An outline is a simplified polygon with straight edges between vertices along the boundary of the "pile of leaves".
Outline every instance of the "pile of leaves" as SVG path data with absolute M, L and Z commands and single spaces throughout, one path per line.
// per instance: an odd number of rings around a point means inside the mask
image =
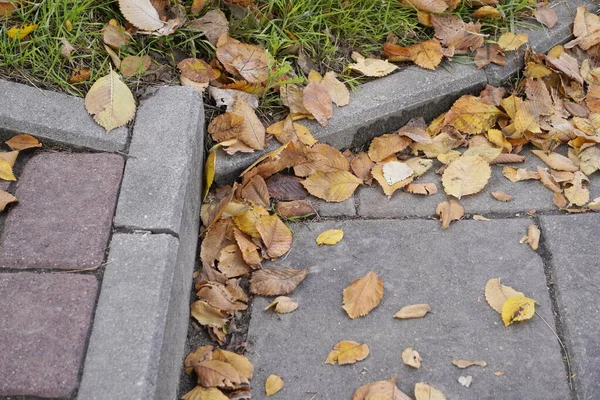
M 0 180 L 7 181 L 15 181 L 17 180 L 14 174 L 13 169 L 15 163 L 21 151 L 22 151 L 43 146 L 38 140 L 31 136 L 26 134 L 20 134 L 14 136 L 4 143 L 9 147 L 11 151 L 0 151 Z M 5 210 L 8 204 L 15 203 L 18 201 L 16 197 L 10 193 L 4 190 L 0 190 L 0 212 Z

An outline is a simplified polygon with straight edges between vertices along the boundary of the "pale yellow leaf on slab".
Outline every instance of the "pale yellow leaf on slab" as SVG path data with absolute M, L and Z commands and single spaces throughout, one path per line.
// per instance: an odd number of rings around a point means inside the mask
M 437 187 L 435 183 L 431 183 L 417 184 L 412 183 L 407 185 L 405 189 L 408 193 L 424 195 L 432 195 L 438 193 L 438 191 Z
M 1 158 L 0 159 L 0 179 L 10 181 L 16 181 L 16 178 L 13 173 L 13 169 L 10 163 L 5 160 Z
M 479 156 L 463 156 L 449 164 L 442 177 L 442 183 L 447 194 L 451 195 L 459 199 L 463 196 L 473 194 L 482 190 L 486 185 L 491 176 L 491 169 L 487 161 Z
M 536 171 L 529 171 L 523 168 L 516 169 L 512 167 L 505 166 L 502 170 L 502 174 L 513 183 L 525 180 L 539 180 L 541 175 Z
M 333 349 L 329 354 L 325 362 L 325 363 L 333 365 L 337 364 L 341 365 L 352 364 L 358 361 L 364 360 L 369 354 L 369 348 L 367 344 L 362 344 L 352 341 L 341 341 L 335 345 Z
M 254 272 L 250 281 L 250 291 L 254 294 L 265 296 L 277 296 L 291 293 L 308 274 L 308 269 L 296 269 L 289 267 L 279 267 L 277 268 L 264 268 Z
M 474 146 L 476 147 L 471 147 L 465 151 L 462 155 L 463 157 L 472 156 L 479 156 L 485 160 L 486 162 L 490 163 L 496 159 L 502 153 L 502 149 L 486 146 Z
M 314 196 L 330 202 L 341 202 L 350 198 L 358 186 L 364 182 L 348 171 L 339 170 L 331 172 L 323 172 L 319 171 L 311 175 L 305 180 L 301 182 L 308 192 Z
M 541 232 L 540 231 L 535 225 L 530 225 L 528 228 L 528 232 L 520 241 L 521 244 L 525 243 L 529 245 L 534 251 L 538 249 Z
M 366 315 L 379 304 L 383 296 L 384 287 L 382 281 L 379 276 L 371 271 L 364 276 L 352 282 L 343 292 L 343 308 L 351 319 L 364 316 Z
M 461 132 L 475 134 L 485 133 L 494 126 L 498 116 L 502 114 L 498 108 L 492 105 L 484 103 L 477 97 L 470 95 L 465 95 L 460 98 L 454 103 L 449 111 L 445 116 L 444 121 L 453 126 Z
M 528 34 L 515 34 L 511 32 L 506 32 L 500 36 L 497 42 L 502 49 L 506 51 L 513 51 L 519 49 L 523 45 L 528 42 Z
M 407 347 L 402 353 L 402 359 L 405 364 L 413 368 L 418 369 L 420 368 L 422 359 L 417 351 L 412 348 L 413 347 Z
M 395 383 L 396 379 L 395 377 L 388 381 L 378 381 L 369 383 L 358 388 L 354 393 L 352 400 L 412 400 L 411 398 L 397 388 Z
M 201 386 L 197 386 L 187 393 L 183 397 L 182 395 L 182 400 L 228 400 L 229 398 L 222 393 L 219 389 L 215 388 L 205 388 Z
M 88 112 L 94 116 L 94 120 L 108 132 L 126 124 L 134 118 L 136 109 L 135 100 L 132 93 L 125 83 L 122 82 L 119 76 L 115 71 L 111 71 L 108 75 L 100 78 L 92 85 L 85 98 L 85 106 Z
M 580 171 L 574 172 L 574 178 L 569 182 L 565 184 L 565 189 L 564 193 L 566 197 L 569 201 L 571 205 L 582 206 L 586 204 L 589 200 L 590 196 L 589 189 L 588 190 L 589 179 Z
M 16 197 L 9 193 L 3 190 L 0 190 L 0 212 L 4 210 L 8 204 L 13 203 L 18 201 Z
M 441 391 L 430 385 L 422 382 L 420 382 L 415 384 L 414 392 L 416 400 L 447 400 L 447 398 Z
M 579 170 L 579 167 L 572 162 L 569 158 L 562 155 L 554 152 L 547 154 L 541 150 L 532 150 L 531 152 L 539 158 L 551 168 L 556 170 L 574 172 Z
M 431 311 L 431 307 L 427 304 L 414 304 L 416 305 L 411 305 L 403 307 L 392 317 L 402 319 L 406 319 L 423 318 L 427 313 Z
M 349 91 L 345 85 L 337 79 L 336 73 L 332 71 L 328 71 L 324 76 L 321 82 L 326 89 L 330 96 L 333 102 L 339 107 L 349 104 L 350 96 Z
M 522 296 L 515 296 L 506 300 L 502 308 L 502 319 L 506 327 L 510 325 L 514 322 L 524 321 L 532 318 L 535 313 L 535 300 Z
M 0 159 L 4 160 L 5 161 L 12 167 L 14 167 L 14 165 L 19 154 L 19 151 L 12 151 L 8 152 L 0 152 Z
M 413 175 L 414 171 L 405 163 L 397 161 L 393 161 L 383 164 L 382 163 L 382 168 L 383 176 L 388 184 L 388 185 L 392 186 L 401 181 L 405 180 Z
M 484 368 L 488 365 L 485 361 L 479 361 L 460 359 L 456 359 L 458 360 L 452 360 L 452 364 L 461 369 L 464 369 L 473 366 L 478 366 Z
M 298 308 L 298 303 L 292 299 L 288 297 L 284 296 L 280 296 L 275 298 L 273 302 L 267 306 L 264 310 L 267 310 L 271 308 L 277 313 L 288 313 L 292 312 Z
M 485 297 L 487 302 L 493 310 L 501 314 L 502 312 L 502 307 L 505 301 L 509 298 L 517 296 L 523 296 L 524 294 L 513 289 L 512 287 L 504 285 L 500 283 L 500 278 L 494 278 L 487 281 L 485 288 Z
M 154 31 L 162 28 L 165 24 L 160 18 L 158 11 L 157 11 L 149 0 L 119 0 L 119 7 L 124 17 L 133 25 L 140 29 L 148 31 Z
M 343 239 L 344 233 L 342 229 L 332 229 L 325 231 L 318 235 L 315 242 L 319 245 L 333 245 L 337 243 Z
M 284 382 L 280 376 L 272 374 L 266 379 L 265 386 L 265 391 L 267 396 L 270 396 L 277 393 L 278 392 L 284 387 Z
M 436 214 L 440 217 L 440 221 L 442 224 L 442 230 L 447 229 L 452 221 L 457 221 L 461 219 L 464 215 L 464 209 L 458 200 L 450 199 L 449 201 L 443 202 L 439 204 L 436 209 Z
M 5 142 L 12 150 L 19 151 L 28 149 L 33 148 L 42 147 L 42 144 L 34 137 L 30 135 L 26 134 L 19 134 L 12 137 L 12 138 Z

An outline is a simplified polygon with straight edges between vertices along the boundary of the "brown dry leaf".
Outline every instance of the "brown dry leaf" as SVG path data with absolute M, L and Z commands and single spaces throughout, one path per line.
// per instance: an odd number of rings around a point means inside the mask
M 417 184 L 412 183 L 407 185 L 405 189 L 408 193 L 424 195 L 432 195 L 438 193 L 438 191 L 437 187 L 435 183 L 431 183 Z
M 293 235 L 289 228 L 284 224 L 278 216 L 274 215 L 267 215 L 259 218 L 255 225 L 266 248 L 267 255 L 271 258 L 277 258 L 285 254 L 290 249 L 293 239 Z
M 384 400 L 412 400 L 411 398 L 397 388 L 395 382 L 397 378 L 393 378 L 388 381 L 378 381 L 367 384 L 360 387 L 356 390 L 351 400 L 375 400 L 379 399 Z
M 320 198 L 329 202 L 341 202 L 350 198 L 356 189 L 363 181 L 347 171 L 338 170 L 333 172 L 317 172 L 306 179 L 302 183 L 309 193 L 316 197 Z
M 390 63 L 386 60 L 382 60 L 369 58 L 366 58 L 361 55 L 357 53 L 353 53 L 353 59 L 357 62 L 354 64 L 350 64 L 349 67 L 352 70 L 359 72 L 368 77 L 382 77 L 388 75 L 394 71 L 399 68 L 395 65 Z
M 265 181 L 260 175 L 256 175 L 242 188 L 241 193 L 242 198 L 262 207 L 269 208 L 270 199 L 269 190 Z
M 60 54 L 65 58 L 69 59 L 71 55 L 71 53 L 75 50 L 71 43 L 65 38 L 63 37 L 61 40 Z
M 519 34 L 515 34 L 511 32 L 506 32 L 501 35 L 497 42 L 501 49 L 507 51 L 514 51 L 520 48 L 520 47 L 528 42 L 528 35 L 523 33 Z
M 408 177 L 391 185 L 388 182 L 388 181 L 384 175 L 384 165 L 378 164 L 372 168 L 371 172 L 372 176 L 380 185 L 388 198 L 390 198 L 395 191 L 404 187 L 413 181 L 413 177 Z
M 310 202 L 305 200 L 294 200 L 296 201 L 281 202 L 277 203 L 276 210 L 278 214 L 285 218 L 301 217 L 305 217 L 317 214 L 314 208 Z
M 383 283 L 379 276 L 371 271 L 364 276 L 352 282 L 343 292 L 343 308 L 351 319 L 364 316 L 366 315 L 379 304 L 383 296 Z
M 305 199 L 308 195 L 306 189 L 302 186 L 300 178 L 290 175 L 276 174 L 267 179 L 267 186 L 270 196 L 278 200 L 288 201 L 293 200 L 300 200 Z
M 494 7 L 485 5 L 481 7 L 474 11 L 471 15 L 474 18 L 481 19 L 485 18 L 494 19 L 502 19 L 504 16 L 500 10 Z
M 545 3 L 538 3 L 534 14 L 537 21 L 545 25 L 549 28 L 553 28 L 558 20 L 557 14 L 549 4 Z
M 205 301 L 212 306 L 223 311 L 231 313 L 237 311 L 244 311 L 248 306 L 238 299 L 236 295 L 230 292 L 224 285 L 217 282 L 206 282 L 197 286 L 198 291 L 197 294 L 198 298 Z
M 192 304 L 191 309 L 191 314 L 201 325 L 210 326 L 218 328 L 222 328 L 226 325 L 228 318 L 221 310 L 211 305 L 204 301 L 197 301 Z
M 13 203 L 18 201 L 16 197 L 9 193 L 3 190 L 0 190 L 0 212 L 4 210 L 8 204 Z
M 245 275 L 250 272 L 250 268 L 245 262 L 240 249 L 237 244 L 232 244 L 221 248 L 218 258 L 219 263 L 217 268 L 228 278 L 233 278 Z
M 271 375 L 266 379 L 265 386 L 265 391 L 267 396 L 270 396 L 277 393 L 278 392 L 283 388 L 284 384 L 284 383 L 281 377 L 277 375 Z
M 332 117 L 333 113 L 332 99 L 327 88 L 324 84 L 312 81 L 304 88 L 303 97 L 303 102 L 304 106 L 315 118 L 322 126 L 327 126 L 328 119 Z
M 212 119 L 209 124 L 208 129 L 209 133 L 216 142 L 224 142 L 229 140 L 238 138 L 241 134 L 244 123 L 244 117 L 228 112 L 227 112 Z
M 217 348 L 213 352 L 211 359 L 225 362 L 232 366 L 238 373 L 243 383 L 249 383 L 248 380 L 252 378 L 254 369 L 253 365 L 250 362 L 245 356 L 229 351 Z
M 504 202 L 509 202 L 513 200 L 513 196 L 510 195 L 503 192 L 491 192 L 492 198 L 493 196 L 496 200 Z
M 280 97 L 283 104 L 289 108 L 291 114 L 310 114 L 310 112 L 305 108 L 304 103 L 304 90 L 298 86 L 293 84 L 284 84 L 280 86 Z
M 520 243 L 525 243 L 529 245 L 534 251 L 538 249 L 540 237 L 541 233 L 539 228 L 538 228 L 534 225 L 530 225 L 528 228 L 528 232 L 520 241 Z
M 119 69 L 121 73 L 124 77 L 131 77 L 135 75 L 142 74 L 147 71 L 151 65 L 152 59 L 149 55 L 140 56 L 127 56 L 121 61 Z
M 334 347 L 327 357 L 325 363 L 333 365 L 337 364 L 341 365 L 352 364 L 365 359 L 369 354 L 369 348 L 367 344 L 362 344 L 352 341 L 339 341 Z
M 580 171 L 574 173 L 574 179 L 565 185 L 565 196 L 570 201 L 570 205 L 583 206 L 589 201 L 590 195 L 588 188 L 589 181 L 585 174 Z
M 570 48 L 577 45 L 583 50 L 587 50 L 599 43 L 600 43 L 600 17 L 592 13 L 587 11 L 585 6 L 579 6 L 577 9 L 577 13 L 574 22 L 573 33 L 576 39 L 566 44 L 565 47 Z
M 206 3 L 206 0 L 193 0 L 190 11 L 192 12 L 190 13 L 196 14 L 200 13 L 204 7 Z
M 217 258 L 221 248 L 224 246 L 226 239 L 226 234 L 230 227 L 230 220 L 218 220 L 210 226 L 201 244 L 200 257 L 203 263 L 214 267 L 214 262 Z
M 461 369 L 464 369 L 473 366 L 478 366 L 484 368 L 488 365 L 485 361 L 476 361 L 470 360 L 458 359 L 456 360 L 452 360 L 452 364 Z M 501 313 L 501 308 L 499 312 Z
M 588 208 L 591 210 L 596 211 L 600 211 L 600 197 L 599 197 L 597 198 L 596 198 L 591 202 L 588 204 Z
M 224 13 L 220 9 L 216 9 L 207 12 L 203 17 L 191 21 L 185 26 L 190 30 L 202 32 L 206 37 L 210 43 L 216 46 L 219 38 L 220 37 L 228 32 L 229 28 L 229 23 Z
M 540 180 L 543 184 L 545 186 L 549 189 L 556 193 L 561 193 L 562 189 L 559 184 L 552 175 L 549 174 L 546 169 L 539 166 L 538 165 L 537 170 L 537 171 L 540 177 Z
M 414 392 L 416 400 L 447 400 L 447 398 L 442 392 L 430 385 L 422 382 L 420 382 L 415 384 Z
M 423 318 L 427 313 L 431 311 L 431 307 L 427 304 L 416 304 L 414 305 L 406 306 L 400 309 L 393 317 L 400 319 L 404 319 Z
M 266 132 L 265 128 L 253 109 L 242 97 L 238 97 L 232 108 L 232 114 L 243 117 L 243 121 L 241 125 L 240 132 L 238 138 L 248 146 L 253 149 L 263 149 L 265 146 L 265 136 Z
M 350 164 L 353 173 L 360 179 L 364 182 L 369 184 L 372 179 L 371 172 L 372 169 L 375 165 L 366 152 L 361 152 L 353 158 Z
M 557 58 L 550 55 L 545 56 L 546 62 L 557 69 L 565 74 L 569 77 L 575 80 L 582 85 L 584 84 L 584 80 L 580 73 L 579 64 L 576 58 L 564 52 Z
M 502 174 L 513 183 L 525 180 L 539 180 L 540 177 L 537 171 L 529 171 L 525 169 L 521 168 L 517 169 L 511 167 L 505 166 L 502 170 Z
M 491 176 L 491 169 L 488 163 L 481 156 L 463 156 L 449 164 L 442 177 L 442 183 L 446 193 L 459 199 L 463 196 L 476 193 L 482 190 L 486 185 Z
M 497 107 L 482 102 L 477 97 L 470 95 L 465 95 L 458 99 L 452 106 L 446 115 L 444 121 L 453 126 L 461 132 L 475 134 L 484 133 L 492 128 L 501 112 Z
M 329 70 L 324 76 L 321 82 L 326 89 L 330 96 L 333 102 L 339 107 L 349 104 L 350 94 L 348 90 L 344 84 L 338 80 L 335 72 Z
M 490 219 L 478 214 L 476 214 L 472 216 L 473 220 L 480 221 L 491 221 L 491 219 Z
M 443 202 L 438 205 L 436 209 L 436 213 L 440 218 L 442 225 L 442 229 L 447 229 L 452 221 L 457 221 L 461 219 L 464 215 L 464 209 L 458 200 L 450 199 L 449 201 Z
M 91 70 L 88 68 L 83 67 L 79 67 L 72 71 L 69 78 L 69 82 L 70 84 L 74 84 L 87 81 L 90 78 L 91 74 Z
M 506 66 L 506 60 L 503 52 L 499 45 L 495 43 L 491 43 L 477 49 L 474 60 L 475 63 L 478 68 L 482 68 L 486 66 L 491 63 L 494 63 L 501 66 Z
M 17 1 L 7 0 L 0 0 L 0 17 L 10 17 L 17 8 L 18 5 Z
M 441 13 L 447 10 L 448 4 L 443 0 L 402 0 L 401 2 L 404 6 L 417 9 L 418 10 L 431 13 Z
M 405 364 L 411 367 L 418 369 L 420 368 L 422 359 L 417 351 L 410 347 L 407 347 L 402 353 L 402 359 Z
M 425 144 L 429 144 L 433 142 L 430 136 L 427 132 L 427 126 L 423 118 L 412 118 L 407 124 L 400 128 L 397 132 L 398 135 L 407 137 L 418 143 Z
M 30 135 L 26 134 L 19 134 L 14 136 L 10 139 L 5 142 L 12 150 L 16 151 L 20 151 L 32 148 L 42 147 L 42 144 L 34 137 Z
M 433 70 L 439 65 L 443 57 L 443 52 L 440 43 L 436 40 L 428 40 L 410 46 L 404 47 L 389 43 L 384 44 L 384 52 L 390 61 L 395 61 L 399 62 L 406 61 L 412 61 L 419 66 L 423 68 Z
M 198 83 L 207 84 L 211 81 L 218 78 L 220 74 L 218 70 L 213 69 L 209 64 L 202 60 L 195 58 L 186 58 L 178 63 L 178 67 L 181 72 L 182 76 L 188 79 Z
M 379 162 L 398 152 L 402 151 L 411 144 L 411 140 L 408 138 L 395 133 L 393 134 L 386 134 L 373 138 L 370 144 L 368 154 L 371 160 L 375 162 Z
M 187 375 L 190 375 L 195 365 L 199 364 L 204 361 L 210 360 L 212 359 L 213 345 L 200 346 L 196 351 L 189 353 L 186 357 L 184 361 L 184 368 Z
M 158 12 L 149 0 L 119 0 L 119 7 L 124 17 L 133 25 L 140 29 L 148 31 L 155 31 L 163 27 L 166 24 L 161 20 Z
M 239 374 L 233 366 L 226 362 L 218 360 L 208 360 L 202 362 L 194 367 L 194 369 L 198 377 L 198 384 L 204 387 L 215 387 L 232 388 L 242 384 L 242 379 Z
M 298 308 L 298 303 L 292 299 L 288 297 L 284 296 L 280 296 L 275 298 L 273 302 L 267 306 L 264 310 L 269 310 L 267 309 L 273 308 L 274 311 L 278 313 L 288 313 L 292 312 Z
M 556 170 L 574 172 L 580 169 L 568 158 L 560 154 L 553 152 L 547 154 L 541 150 L 532 150 L 532 154 L 533 153 L 551 168 Z
M 107 23 L 106 23 L 102 29 L 102 38 L 104 43 L 111 48 L 117 50 L 124 46 L 128 44 L 132 38 L 130 34 L 126 30 L 124 27 L 120 26 L 116 20 L 112 19 Z
M 254 272 L 250 280 L 250 291 L 254 294 L 265 296 L 277 296 L 291 293 L 297 286 L 308 275 L 308 269 L 296 269 L 289 267 L 281 267 L 277 268 L 264 268 Z
M 275 136 L 278 141 L 283 144 L 290 141 L 295 142 L 299 141 L 308 146 L 313 146 L 318 142 L 312 135 L 308 128 L 300 124 L 292 122 L 292 118 L 290 114 L 285 120 L 279 121 L 267 127 L 266 132 Z
M 255 269 L 260 267 L 262 258 L 258 251 L 259 247 L 246 236 L 243 232 L 236 228 L 234 228 L 234 238 L 241 252 L 242 257 L 245 262 L 251 267 Z
M 182 400 L 229 400 L 229 398 L 222 393 L 219 389 L 215 388 L 205 388 L 200 386 L 196 386 L 189 392 L 182 396 Z
M 568 202 L 565 196 L 561 193 L 554 193 L 553 198 L 553 202 L 559 209 L 563 209 L 567 207 L 568 206 Z
M 503 305 L 507 299 L 512 297 L 519 296 L 523 296 L 523 293 L 515 291 L 512 287 L 501 284 L 500 278 L 494 278 L 489 280 L 488 280 L 485 286 L 485 296 L 486 300 L 490 307 L 500 314 L 502 313 L 502 309 Z
M 218 59 L 229 73 L 240 76 L 250 83 L 263 83 L 269 78 L 269 71 L 267 63 L 267 55 L 265 49 L 257 46 L 243 43 L 231 38 L 228 38 L 222 42 L 220 39 L 217 45 L 216 55 Z

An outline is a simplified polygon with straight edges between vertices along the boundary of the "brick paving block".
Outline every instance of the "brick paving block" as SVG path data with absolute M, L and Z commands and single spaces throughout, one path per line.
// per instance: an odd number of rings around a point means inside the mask
M 111 224 L 123 168 L 123 158 L 118 155 L 98 153 L 92 154 L 43 153 L 33 157 L 26 165 L 17 184 L 16 196 L 19 200 L 18 204 L 10 210 L 0 240 L 0 267 L 15 268 L 41 268 L 80 269 L 97 267 L 102 263 L 111 229 Z
M 542 233 L 547 249 L 551 256 L 550 262 L 557 295 L 557 300 L 573 372 L 575 385 L 579 400 L 596 400 L 600 395 L 600 343 L 598 339 L 600 332 L 600 295 L 598 283 L 600 279 L 600 251 L 598 239 L 600 232 L 600 214 L 593 215 L 551 216 L 540 216 Z
M 83 360 L 88 333 L 91 323 L 98 286 L 96 278 L 90 275 L 48 273 L 42 274 L 23 272 L 20 273 L 0 273 L 0 396 L 37 396 L 47 398 L 68 398 L 77 388 L 79 371 Z
M 508 219 L 482 224 L 475 221 L 462 221 L 452 225 L 448 231 L 441 231 L 438 222 L 422 220 L 350 220 L 294 225 L 294 244 L 283 265 L 309 268 L 309 275 L 289 296 L 299 302 L 299 309 L 289 314 L 278 314 L 264 310 L 272 298 L 254 297 L 249 330 L 247 355 L 254 364 L 253 398 L 265 399 L 264 384 L 267 375 L 276 374 L 283 378 L 286 386 L 273 399 L 314 400 L 351 399 L 355 389 L 371 381 L 389 379 L 396 374 L 398 387 L 413 398 L 414 383 L 425 381 L 444 391 L 448 399 L 473 400 L 523 399 L 563 400 L 571 398 L 559 343 L 539 317 L 505 328 L 500 317 L 484 300 L 484 286 L 488 279 L 497 277 L 538 301 L 537 311 L 552 324 L 552 310 L 542 259 L 527 246 L 518 243 L 530 222 L 525 219 Z M 384 295 L 380 305 L 364 317 L 351 320 L 342 308 L 342 292 L 352 281 L 374 270 L 384 281 Z M 351 340 L 370 345 L 370 356 L 354 365 L 334 366 L 323 363 L 329 352 L 340 340 Z M 399 320 L 391 318 L 402 306 L 419 303 L 429 303 L 433 311 L 423 319 Z M 343 240 L 334 246 L 318 246 L 314 240 L 321 231 L 340 227 L 345 233 Z M 403 364 L 401 358 L 403 348 L 414 347 L 424 359 L 420 370 L 415 370 Z M 462 371 L 450 363 L 457 358 L 487 361 L 487 368 L 472 367 Z M 464 388 L 458 381 L 459 376 L 473 376 L 471 388 Z M 504 376 L 495 376 L 499 370 Z

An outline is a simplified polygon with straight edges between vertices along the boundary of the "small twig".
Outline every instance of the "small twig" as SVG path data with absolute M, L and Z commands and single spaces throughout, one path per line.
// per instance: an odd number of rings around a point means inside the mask
M 546 325 L 549 329 L 554 335 L 562 348 L 565 355 L 566 365 L 567 363 L 568 374 L 569 386 L 571 390 L 573 389 L 572 384 L 572 372 L 568 354 L 566 348 L 564 344 L 558 335 L 553 329 L 547 321 L 537 312 L 535 312 L 535 316 L 536 314 Z

